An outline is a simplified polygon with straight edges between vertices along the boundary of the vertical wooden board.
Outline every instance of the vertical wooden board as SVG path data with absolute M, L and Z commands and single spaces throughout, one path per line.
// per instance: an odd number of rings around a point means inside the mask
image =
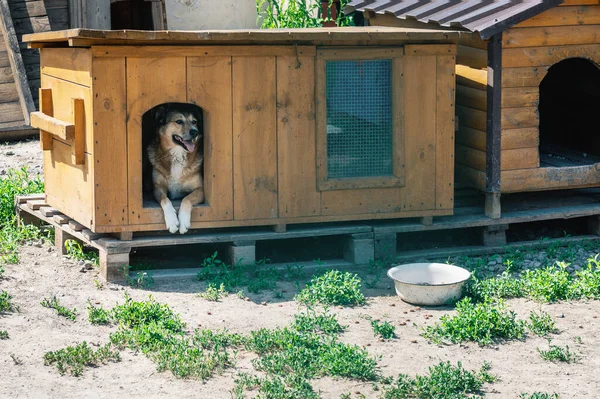
M 405 89 L 404 97 L 405 117 L 405 149 L 406 183 L 400 192 L 402 211 L 435 209 L 436 153 L 436 132 L 437 122 L 435 117 L 437 101 L 437 86 L 436 82 L 437 68 L 436 56 L 406 56 L 404 61 Z
M 436 150 L 435 154 L 436 160 L 435 168 L 436 178 L 436 205 L 437 209 L 452 209 L 454 201 L 454 131 L 455 109 L 454 105 L 455 97 L 455 78 L 454 74 L 455 66 L 455 57 L 451 56 L 437 56 L 437 89 L 436 122 Z
M 207 207 L 194 208 L 192 216 L 192 222 L 199 220 L 231 220 L 233 216 L 233 190 L 232 181 L 233 177 L 232 136 L 232 94 L 231 71 L 231 56 L 223 57 L 189 57 L 187 65 L 188 101 L 202 107 L 204 122 L 204 187 Z
M 278 195 L 276 117 L 276 70 L 275 57 L 233 57 L 233 148 L 234 170 L 234 219 L 238 220 L 276 218 L 278 214 Z
M 92 228 L 92 221 L 93 193 L 91 169 L 93 160 L 91 155 L 86 153 L 83 165 L 73 165 L 71 157 L 71 147 L 59 140 L 53 140 L 53 150 L 44 152 L 44 173 L 46 201 L 51 206 L 89 228 Z
M 277 127 L 279 217 L 297 217 L 319 215 L 321 197 L 316 188 L 315 115 L 314 81 L 315 65 L 313 57 L 277 57 Z
M 92 154 L 94 147 L 94 139 L 92 135 L 93 129 L 93 106 L 91 88 L 80 85 L 46 75 L 41 75 L 41 87 L 44 89 L 51 89 L 54 117 L 62 121 L 73 124 L 74 123 L 73 98 L 79 98 L 84 100 L 85 118 L 85 152 Z M 70 145 L 73 142 L 65 142 Z
M 128 164 L 127 168 L 128 182 L 128 192 L 129 224 L 162 223 L 164 220 L 161 212 L 155 210 L 143 211 L 142 168 L 142 120 L 143 114 L 155 106 L 170 102 L 178 102 L 185 103 L 187 99 L 186 76 L 186 57 L 165 57 L 163 58 L 127 58 L 126 63 L 127 95 L 127 140 Z
M 93 90 L 95 94 L 93 103 L 94 129 L 94 226 L 123 225 L 128 224 L 127 155 L 127 132 L 125 103 L 126 99 L 126 77 L 125 58 L 94 58 L 93 63 Z

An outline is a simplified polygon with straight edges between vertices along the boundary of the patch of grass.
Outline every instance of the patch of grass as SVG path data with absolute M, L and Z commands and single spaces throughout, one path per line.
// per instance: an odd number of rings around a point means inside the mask
M 535 392 L 530 394 L 526 393 L 521 393 L 519 397 L 519 399 L 558 399 L 560 398 L 558 394 L 556 393 L 548 394 L 550 393 L 540 392 Z
M 228 295 L 228 291 L 225 288 L 224 284 L 221 284 L 218 289 L 213 283 L 209 283 L 207 288 L 206 288 L 205 292 L 199 293 L 198 296 L 207 300 L 216 302 Z
M 366 302 L 365 298 L 361 290 L 361 281 L 358 275 L 347 272 L 342 272 L 335 270 L 331 270 L 319 276 L 313 277 L 306 287 L 297 294 L 295 298 L 298 302 L 308 305 L 320 304 L 325 305 L 337 305 L 350 306 L 361 305 Z
M 479 394 L 481 389 L 485 383 L 491 383 L 495 381 L 495 377 L 489 373 L 490 365 L 485 362 L 479 371 L 470 371 L 463 368 L 460 361 L 455 367 L 449 362 L 442 362 L 434 366 L 430 367 L 428 375 L 422 376 L 418 375 L 414 378 L 404 374 L 400 374 L 390 387 L 384 388 L 381 399 L 407 399 L 411 398 L 420 399 L 455 399 L 471 397 L 466 395 Z
M 440 322 L 426 328 L 422 334 L 426 338 L 430 339 L 435 342 L 449 341 L 455 343 L 470 341 L 476 342 L 482 345 L 488 345 L 500 340 L 522 339 L 525 335 L 525 329 L 526 323 L 522 320 L 518 320 L 515 313 L 508 310 L 502 301 L 494 302 L 490 300 L 475 304 L 468 296 L 456 304 L 456 316 L 446 315 L 441 317 Z
M 347 327 L 339 324 L 339 323 L 333 314 L 329 314 L 326 309 L 323 313 L 318 314 L 313 309 L 309 308 L 306 312 L 299 313 L 294 316 L 294 320 L 292 325 L 295 330 L 301 332 L 309 332 L 329 334 L 337 334 L 343 332 Z
M 257 397 L 261 398 L 276 399 L 316 399 L 321 398 L 319 394 L 315 392 L 309 382 L 305 379 L 299 376 L 293 376 L 283 377 L 272 375 L 268 375 L 264 377 L 260 377 L 241 372 L 235 380 L 235 387 L 232 393 L 235 399 L 242 399 L 246 398 L 245 391 L 250 391 L 257 390 L 259 395 Z
M 101 306 L 95 307 L 92 303 L 88 301 L 88 319 L 91 324 L 101 325 L 105 325 L 111 323 L 111 312 L 105 309 Z
M 0 313 L 5 312 L 12 312 L 18 310 L 18 308 L 12 302 L 12 296 L 6 291 L 1 291 L 0 294 Z
M 548 313 L 542 312 L 538 313 L 534 311 L 530 313 L 528 327 L 530 331 L 539 336 L 546 336 L 552 333 L 556 333 L 557 331 L 554 321 Z
M 292 264 L 290 265 L 286 265 L 286 269 L 282 277 L 285 281 L 297 281 L 302 279 L 305 277 L 304 266 L 303 266 L 296 264 Z
M 323 20 L 322 15 L 323 9 L 321 1 L 313 0 L 256 0 L 257 12 L 261 19 L 261 28 L 265 29 L 282 28 L 308 28 L 321 27 L 323 22 L 331 20 L 331 12 L 327 12 L 332 6 L 334 0 L 329 0 L 329 5 L 325 13 L 330 15 Z M 353 15 L 347 15 L 343 13 L 344 8 L 350 0 L 341 0 L 339 12 L 336 21 L 336 26 L 354 26 L 354 19 Z
M 110 361 L 116 362 L 120 361 L 120 354 L 112 350 L 110 343 L 100 347 L 95 352 L 85 341 L 75 346 L 70 346 L 53 352 L 51 351 L 44 354 L 44 365 L 51 365 L 55 364 L 60 374 L 69 373 L 74 376 L 80 376 L 83 372 L 85 367 L 97 367 Z
M 125 284 L 131 287 L 143 289 L 149 289 L 153 287 L 155 283 L 153 276 L 151 272 L 143 271 L 139 271 L 135 274 L 133 278 L 130 275 L 131 265 L 123 265 L 122 270 L 123 275 L 125 282 Z
M 62 316 L 71 320 L 75 321 L 77 313 L 75 308 L 71 310 L 61 305 L 58 299 L 54 295 L 51 299 L 45 298 L 39 303 L 44 307 L 54 309 L 57 311 L 58 315 Z
M 99 265 L 99 257 L 97 253 L 93 251 L 86 251 L 82 245 L 78 241 L 71 239 L 65 240 L 65 247 L 68 257 L 75 260 L 82 261 L 87 261 L 95 265 Z
M 569 349 L 568 345 L 564 347 L 553 345 L 549 343 L 549 349 L 545 350 L 537 349 L 542 359 L 554 362 L 561 362 L 570 363 L 575 362 L 580 358 L 577 354 L 573 352 Z
M 371 320 L 371 324 L 373 331 L 375 335 L 385 339 L 390 339 L 395 337 L 395 327 L 387 321 L 381 323 L 377 320 Z
M 4 340 L 9 339 L 9 335 L 7 331 L 5 330 L 0 330 L 0 340 Z

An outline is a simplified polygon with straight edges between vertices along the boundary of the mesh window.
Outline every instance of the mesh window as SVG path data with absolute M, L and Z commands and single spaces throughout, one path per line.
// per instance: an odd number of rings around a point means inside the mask
M 345 61 L 326 61 L 327 142 L 328 178 L 344 178 L 393 175 L 392 154 L 392 60 L 375 60 Z

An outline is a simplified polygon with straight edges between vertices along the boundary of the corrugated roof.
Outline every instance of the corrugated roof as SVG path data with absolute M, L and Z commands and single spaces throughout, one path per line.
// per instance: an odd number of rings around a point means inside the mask
M 473 32 L 479 32 L 482 38 L 486 39 L 497 33 L 501 32 L 513 25 L 532 17 L 563 2 L 565 0 L 351 0 L 347 6 L 358 11 L 369 11 L 379 14 L 389 13 L 400 19 L 411 19 L 426 23 L 435 23 L 441 26 L 466 29 Z

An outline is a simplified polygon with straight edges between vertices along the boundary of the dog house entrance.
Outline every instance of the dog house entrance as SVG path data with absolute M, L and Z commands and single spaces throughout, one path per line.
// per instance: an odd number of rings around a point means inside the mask
M 542 166 L 551 166 L 558 167 L 591 165 L 600 161 L 600 68 L 589 60 L 577 58 L 562 61 L 552 66 L 538 88 L 540 94 L 539 109 L 540 159 Z

